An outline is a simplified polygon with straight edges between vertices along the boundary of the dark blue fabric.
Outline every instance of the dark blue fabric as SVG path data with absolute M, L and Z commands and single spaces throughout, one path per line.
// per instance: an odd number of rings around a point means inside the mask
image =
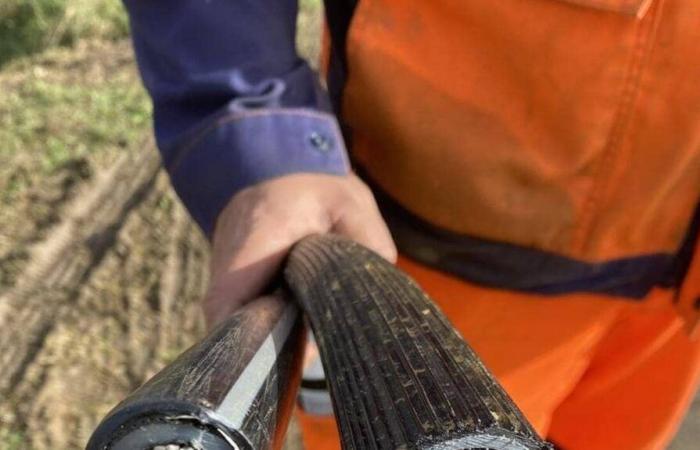
M 305 114 L 292 110 L 282 110 L 276 113 L 266 111 L 261 114 L 225 117 L 222 123 L 216 125 L 198 141 L 191 151 L 185 151 L 181 158 L 173 161 L 170 171 L 173 184 L 179 187 L 182 200 L 188 205 L 193 218 L 207 230 L 213 227 L 211 211 L 221 211 L 230 197 L 230 191 L 234 192 L 258 181 L 290 173 L 311 171 L 334 174 L 344 174 L 348 167 L 338 128 L 322 114 Z M 230 149 L 245 149 L 254 141 L 254 151 L 230 151 Z M 233 167 L 236 175 L 231 176 Z
M 320 86 L 317 76 L 297 54 L 295 48 L 296 0 L 124 0 L 130 15 L 134 46 L 143 80 L 153 100 L 155 129 L 157 143 L 176 190 L 205 233 L 210 235 L 218 215 L 228 199 L 239 190 L 268 178 L 294 172 L 347 173 L 346 151 L 326 94 Z M 319 135 L 321 140 L 331 142 L 329 151 L 324 143 L 319 154 Z

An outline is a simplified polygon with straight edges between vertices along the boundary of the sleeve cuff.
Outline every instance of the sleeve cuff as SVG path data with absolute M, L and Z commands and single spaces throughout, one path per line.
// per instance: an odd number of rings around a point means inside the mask
M 236 112 L 220 118 L 213 124 L 180 148 L 166 166 L 175 189 L 195 220 L 207 236 L 211 238 L 218 215 L 235 193 L 247 187 L 268 179 L 301 172 L 341 175 L 348 174 L 350 169 L 344 142 L 335 117 L 327 113 L 304 109 L 263 109 L 244 112 Z

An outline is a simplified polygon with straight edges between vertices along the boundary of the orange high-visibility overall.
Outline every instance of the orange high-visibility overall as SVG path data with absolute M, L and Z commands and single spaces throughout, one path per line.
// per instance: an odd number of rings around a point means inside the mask
M 345 42 L 346 73 L 339 110 L 351 137 L 353 159 L 387 205 L 384 210 L 403 256 L 399 263 L 437 302 L 541 433 L 565 450 L 663 449 L 672 437 L 696 389 L 700 370 L 700 341 L 692 338 L 700 316 L 700 263 L 695 216 L 700 193 L 700 1 L 687 0 L 359 0 Z M 307 450 L 338 449 L 338 439 L 332 419 L 300 413 Z

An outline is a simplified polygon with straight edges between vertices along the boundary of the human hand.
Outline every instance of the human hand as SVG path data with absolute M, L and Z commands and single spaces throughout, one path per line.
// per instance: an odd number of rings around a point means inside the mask
M 212 327 L 227 317 L 243 304 L 257 297 L 277 273 L 286 255 L 294 244 L 308 235 L 332 232 L 346 236 L 366 246 L 392 262 L 396 261 L 396 249 L 370 190 L 356 175 L 339 176 L 320 174 L 292 174 L 263 182 L 240 191 L 231 199 L 218 218 L 212 242 L 211 277 L 208 290 L 202 304 L 208 326 Z

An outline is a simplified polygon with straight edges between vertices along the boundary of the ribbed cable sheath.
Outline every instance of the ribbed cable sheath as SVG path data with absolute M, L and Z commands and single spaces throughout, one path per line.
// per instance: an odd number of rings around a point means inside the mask
M 396 449 L 420 449 L 451 450 L 484 448 L 498 450 L 530 450 L 552 448 L 541 440 L 516 406 L 436 306 L 412 280 L 374 253 L 351 241 L 335 236 L 315 236 L 302 240 L 291 252 L 285 272 L 285 279 L 294 296 L 306 311 L 319 346 L 345 450 Z

